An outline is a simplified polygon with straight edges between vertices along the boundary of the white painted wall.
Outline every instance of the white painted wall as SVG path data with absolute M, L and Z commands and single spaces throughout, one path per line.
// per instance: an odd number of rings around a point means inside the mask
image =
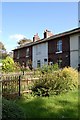
M 79 38 L 80 34 L 74 34 L 76 35 L 71 35 L 70 38 L 70 66 L 74 68 L 77 68 L 79 63 L 79 53 L 80 55 L 79 50 Z
M 72 52 L 70 52 L 70 63 L 71 67 L 76 68 L 78 67 L 78 52 L 76 51 Z
M 39 59 L 41 63 L 41 67 L 45 64 L 49 64 L 48 63 L 48 42 L 44 43 L 43 43 L 35 45 L 32 47 L 32 64 L 33 68 L 37 68 L 37 62 Z M 47 59 L 47 62 L 45 63 L 44 60 L 45 59 Z

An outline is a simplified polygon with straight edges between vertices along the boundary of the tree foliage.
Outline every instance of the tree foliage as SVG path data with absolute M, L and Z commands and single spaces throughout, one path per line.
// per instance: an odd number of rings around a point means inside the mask
M 7 55 L 6 49 L 3 43 L 1 41 L 0 44 L 0 59 L 5 59 Z
M 5 58 L 7 59 L 2 60 L 2 70 L 5 72 L 13 72 L 19 70 L 20 70 L 20 68 L 19 64 L 15 63 L 14 62 L 12 58 L 8 56 L 8 57 Z
M 5 50 L 6 50 L 3 43 L 1 41 L 0 43 L 0 49 Z
M 27 43 L 31 42 L 31 40 L 29 39 L 24 38 L 20 40 L 19 40 L 18 44 L 21 46 Z
M 53 65 L 43 65 L 42 68 L 40 68 L 41 73 L 45 74 L 46 73 L 51 73 L 55 71 L 59 70 L 58 64 L 57 63 Z

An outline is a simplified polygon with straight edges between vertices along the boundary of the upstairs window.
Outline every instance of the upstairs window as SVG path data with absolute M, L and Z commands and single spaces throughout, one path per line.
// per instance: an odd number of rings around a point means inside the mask
M 57 52 L 62 52 L 62 40 L 59 40 L 57 43 Z
M 79 65 L 80 63 L 80 55 L 79 57 Z
M 29 48 L 27 48 L 26 51 L 26 57 L 29 57 Z
M 20 57 L 20 51 L 18 49 L 17 54 L 17 59 L 21 58 Z
M 37 55 L 41 54 L 41 45 L 36 45 L 36 55 Z
M 79 42 L 79 50 L 80 48 L 80 35 L 78 40 L 79 40 L 78 44 Z
M 38 45 L 36 45 L 36 55 L 38 55 Z

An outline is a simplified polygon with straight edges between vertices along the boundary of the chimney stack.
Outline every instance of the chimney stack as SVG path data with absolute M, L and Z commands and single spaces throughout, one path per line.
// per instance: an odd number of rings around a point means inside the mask
M 44 32 L 44 38 L 47 38 L 53 36 L 53 33 L 50 31 L 47 30 L 47 28 Z
M 38 32 L 35 36 L 34 34 L 33 41 L 34 42 L 40 40 L 39 35 L 38 37 Z

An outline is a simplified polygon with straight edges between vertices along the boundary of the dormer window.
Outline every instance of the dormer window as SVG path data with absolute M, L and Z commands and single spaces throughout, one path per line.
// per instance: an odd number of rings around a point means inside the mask
M 57 43 L 57 52 L 55 53 L 62 53 L 62 40 L 59 40 Z
M 27 48 L 26 51 L 26 57 L 29 57 L 29 48 Z

